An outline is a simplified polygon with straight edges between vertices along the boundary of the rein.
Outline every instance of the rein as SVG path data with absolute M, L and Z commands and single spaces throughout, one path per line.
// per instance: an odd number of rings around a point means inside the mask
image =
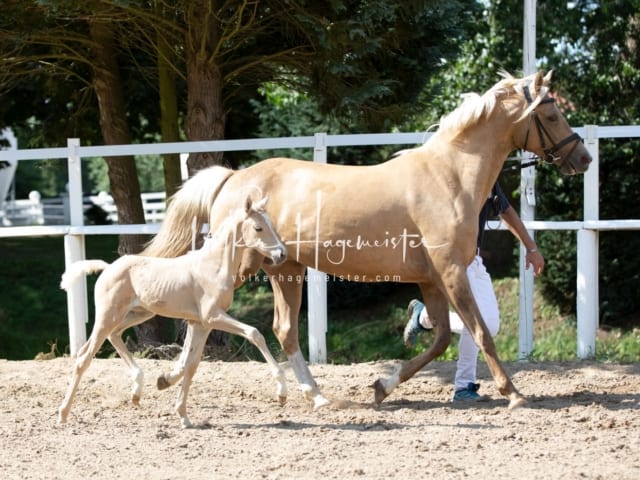
M 507 166 L 502 168 L 501 172 L 513 171 L 515 170 L 524 169 L 529 167 L 534 166 L 538 163 L 538 159 L 534 159 L 534 160 L 516 165 Z
M 558 143 L 554 143 L 552 137 L 542 123 L 534 108 L 529 118 L 529 123 L 525 137 L 524 150 L 527 150 L 528 139 L 531 128 L 531 121 L 534 120 L 544 155 L 543 159 L 547 163 L 553 163 L 561 158 L 557 153 L 565 146 L 575 141 L 574 149 L 582 139 L 579 134 L 575 132 L 565 138 Z M 525 98 L 530 106 L 533 101 L 528 86 L 523 89 Z M 555 99 L 547 97 L 541 100 L 539 104 L 554 103 Z M 547 148 L 545 138 L 551 141 L 551 146 Z

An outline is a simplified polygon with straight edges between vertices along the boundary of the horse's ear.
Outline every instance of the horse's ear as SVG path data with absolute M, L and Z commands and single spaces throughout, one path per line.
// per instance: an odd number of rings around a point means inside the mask
M 245 204 L 245 211 L 248 215 L 249 214 L 252 208 L 252 200 L 250 195 L 246 197 Z
M 544 79 L 542 71 L 538 71 L 536 74 L 534 83 L 536 95 L 537 95 L 544 83 Z
M 535 83 L 535 90 L 539 93 L 543 87 L 549 87 L 550 85 L 553 73 L 553 70 L 551 70 L 545 75 L 540 71 L 536 74 Z

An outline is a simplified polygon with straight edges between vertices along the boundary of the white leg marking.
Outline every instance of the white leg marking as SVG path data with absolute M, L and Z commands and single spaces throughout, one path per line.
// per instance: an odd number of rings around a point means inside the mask
M 332 403 L 322 395 L 317 386 L 311 374 L 307 364 L 299 350 L 288 357 L 289 362 L 298 380 L 300 387 L 304 394 L 307 400 L 313 403 L 313 408 L 317 409 L 328 404 Z
M 382 384 L 386 394 L 390 394 L 401 382 L 399 376 L 400 368 L 397 368 L 390 378 L 387 379 L 381 378 L 380 381 Z

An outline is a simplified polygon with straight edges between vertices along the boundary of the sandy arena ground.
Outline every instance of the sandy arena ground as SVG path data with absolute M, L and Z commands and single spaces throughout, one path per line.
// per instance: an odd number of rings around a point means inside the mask
M 378 362 L 347 366 L 313 365 L 312 370 L 325 395 L 336 403 L 317 412 L 309 409 L 289 369 L 289 403 L 281 408 L 275 400 L 275 386 L 265 364 L 254 362 L 203 362 L 196 375 L 189 398 L 189 415 L 196 428 L 182 429 L 173 408 L 177 388 L 157 392 L 154 379 L 172 364 L 163 360 L 140 360 L 145 373 L 145 391 L 139 408 L 127 401 L 131 382 L 120 359 L 95 360 L 84 377 L 67 424 L 58 426 L 55 413 L 66 389 L 73 362 L 68 357 L 46 361 L 0 361 L 0 477 L 4 479 L 336 479 L 564 479 L 640 479 L 640 364 L 616 365 L 586 362 L 564 363 L 515 363 L 506 365 L 517 387 L 529 400 L 528 407 L 508 412 L 507 401 L 498 394 L 483 363 L 480 369 L 482 391 L 490 400 L 461 408 L 449 403 L 455 364 L 448 362 L 431 363 L 417 377 L 398 387 L 379 409 L 372 406 L 373 390 L 367 386 L 396 367 L 397 362 Z

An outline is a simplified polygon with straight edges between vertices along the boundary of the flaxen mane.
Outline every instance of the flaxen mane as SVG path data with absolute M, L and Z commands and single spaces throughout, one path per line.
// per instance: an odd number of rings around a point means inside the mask
M 164 257 L 175 257 L 186 253 L 189 244 L 191 232 L 187 230 L 177 230 L 171 227 L 176 224 L 190 225 L 195 217 L 196 221 L 196 232 L 200 232 L 207 221 L 211 206 L 219 192 L 234 171 L 220 166 L 214 166 L 200 172 L 189 179 L 190 186 L 188 192 L 181 188 L 169 200 L 164 220 L 158 233 L 147 245 L 141 255 Z M 217 177 L 218 181 L 211 181 Z M 211 187 L 216 184 L 218 188 Z
M 503 79 L 482 95 L 475 93 L 468 93 L 462 94 L 463 102 L 453 112 L 441 118 L 439 130 L 435 133 L 451 133 L 455 131 L 455 135 L 460 135 L 468 128 L 476 124 L 484 118 L 488 118 L 492 114 L 499 103 L 514 95 L 518 94 L 518 101 L 522 99 L 523 90 L 527 79 L 517 79 L 506 72 L 500 72 Z M 529 114 L 538 104 L 548 91 L 548 86 L 543 86 L 538 93 L 531 89 L 531 95 L 535 97 L 529 106 L 524 111 L 521 118 Z M 535 83 L 532 75 L 530 84 Z

